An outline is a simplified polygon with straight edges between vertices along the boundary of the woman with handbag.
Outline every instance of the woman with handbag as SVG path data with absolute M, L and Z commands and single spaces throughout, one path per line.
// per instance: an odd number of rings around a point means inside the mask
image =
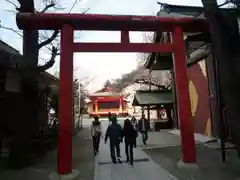
M 134 128 L 137 130 L 137 121 L 135 117 L 133 115 L 131 121 L 131 122 Z
M 101 139 L 102 133 L 101 124 L 99 120 L 98 116 L 95 116 L 95 118 L 93 122 L 92 123 L 91 127 L 90 127 L 92 139 L 93 141 L 93 150 L 95 156 L 99 151 L 100 137 Z

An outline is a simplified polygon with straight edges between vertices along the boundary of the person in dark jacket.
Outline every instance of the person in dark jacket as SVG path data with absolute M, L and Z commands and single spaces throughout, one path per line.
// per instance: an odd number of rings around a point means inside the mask
M 137 129 L 137 121 L 135 117 L 133 115 L 131 121 L 131 122 L 134 128 Z
M 140 119 L 138 123 L 138 127 L 139 131 L 142 135 L 143 144 L 145 145 L 147 144 L 148 136 L 149 124 L 147 119 L 146 119 L 144 114 L 143 114 L 141 119 Z
M 136 147 L 136 143 L 137 133 L 136 129 L 133 126 L 130 120 L 128 119 L 126 119 L 124 123 L 123 131 L 122 134 L 122 138 L 126 139 L 125 140 L 125 145 L 126 161 L 128 163 L 130 163 L 130 165 L 133 165 L 133 147 L 137 148 Z
M 111 120 L 112 116 L 111 112 L 109 112 L 108 115 L 109 126 L 111 124 Z
M 107 141 L 109 137 L 110 143 L 110 148 L 111 158 L 113 163 L 116 164 L 118 160 L 118 163 L 122 163 L 121 159 L 120 150 L 120 143 L 122 135 L 122 127 L 117 123 L 117 119 L 116 117 L 112 117 L 111 120 L 112 124 L 109 125 L 106 132 L 105 139 L 105 144 Z M 116 156 L 115 151 L 116 150 L 117 155 L 117 159 L 116 161 Z

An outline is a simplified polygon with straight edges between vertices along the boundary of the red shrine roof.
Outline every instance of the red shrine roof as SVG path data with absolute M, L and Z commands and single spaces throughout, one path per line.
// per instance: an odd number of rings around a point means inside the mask
M 109 96 L 113 96 L 117 97 L 115 96 L 120 96 L 120 93 L 119 92 L 115 92 L 112 88 L 108 87 L 103 87 L 103 88 L 95 92 L 90 94 L 89 96 L 90 98 L 93 97 L 104 97 Z
M 114 90 L 112 88 L 108 87 L 103 87 L 103 88 L 95 92 L 95 93 L 108 92 L 114 92 Z

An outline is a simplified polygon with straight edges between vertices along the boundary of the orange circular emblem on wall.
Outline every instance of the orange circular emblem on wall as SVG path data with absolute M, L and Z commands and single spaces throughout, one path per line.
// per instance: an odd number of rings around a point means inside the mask
M 196 111 L 198 103 L 198 95 L 195 87 L 192 81 L 189 81 L 189 90 L 190 96 L 191 106 L 191 110 L 192 116 L 195 116 Z

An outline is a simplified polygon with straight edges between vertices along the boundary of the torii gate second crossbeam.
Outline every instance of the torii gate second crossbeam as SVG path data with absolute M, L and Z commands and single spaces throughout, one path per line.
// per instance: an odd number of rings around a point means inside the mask
M 43 13 L 36 14 L 22 13 L 17 15 L 17 24 L 20 29 L 29 30 L 37 29 L 38 30 L 61 30 L 61 47 L 60 70 L 60 119 L 59 130 L 58 153 L 58 174 L 69 174 L 72 170 L 72 105 L 73 53 L 76 52 L 145 52 L 149 53 L 154 52 L 169 53 L 173 53 L 174 57 L 174 69 L 175 73 L 178 111 L 178 117 L 180 122 L 180 126 L 182 147 L 182 160 L 186 163 L 196 163 L 196 153 L 191 114 L 189 93 L 188 84 L 188 79 L 183 36 L 183 32 L 201 32 L 208 31 L 208 26 L 206 21 L 202 19 L 186 18 L 164 18 L 152 16 L 120 16 L 84 14 L 53 14 Z M 121 43 L 75 43 L 73 34 L 74 30 L 94 30 L 117 31 L 121 31 Z M 159 31 L 172 33 L 172 44 L 129 43 L 129 31 L 152 31 L 157 32 Z

